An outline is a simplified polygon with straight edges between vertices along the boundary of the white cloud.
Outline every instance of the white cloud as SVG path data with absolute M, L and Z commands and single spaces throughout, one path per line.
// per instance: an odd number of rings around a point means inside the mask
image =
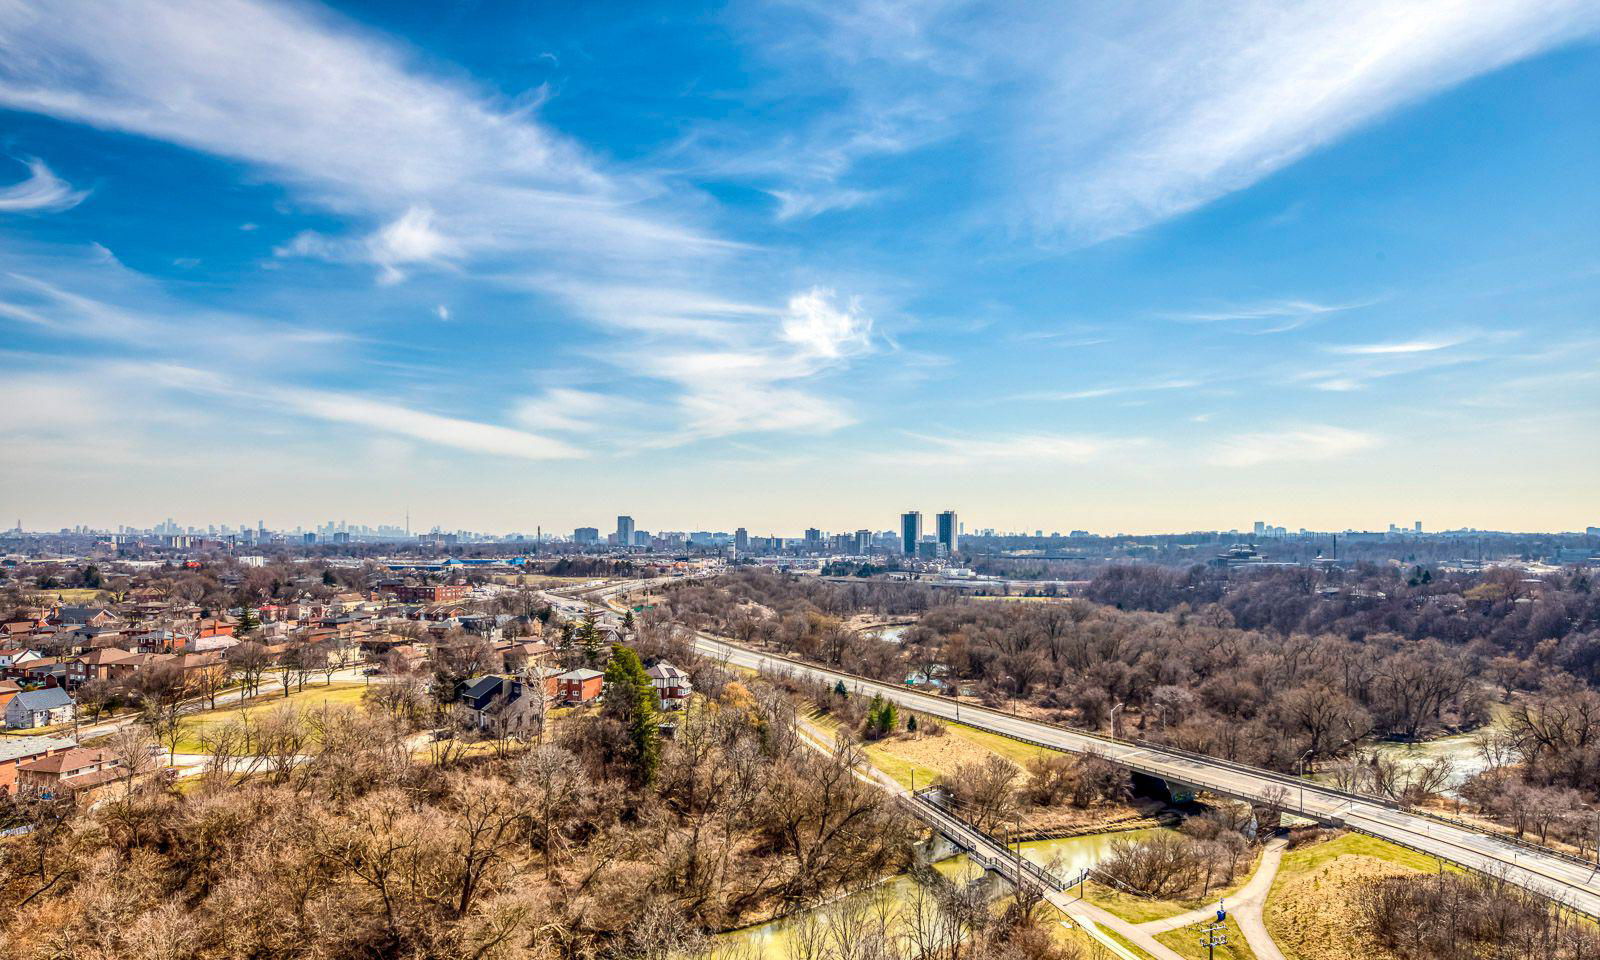
M 0 105 L 147 136 L 241 161 L 294 188 L 303 199 L 366 224 L 363 240 L 318 242 L 309 236 L 283 248 L 282 252 L 347 259 L 363 252 L 392 280 L 403 266 L 462 255 L 542 254 L 576 264 L 705 256 L 720 243 L 645 211 L 643 203 L 656 192 L 651 183 L 606 173 L 576 145 L 543 125 L 525 109 L 513 109 L 464 84 L 424 74 L 400 49 L 334 14 L 295 4 L 248 0 L 109 0 L 103 4 L 53 6 L 46 15 L 24 3 L 0 4 Z
M 459 256 L 461 252 L 459 244 L 441 234 L 435 226 L 433 211 L 425 206 L 413 206 L 398 218 L 378 230 L 368 241 L 371 259 L 382 268 L 381 276 L 385 282 L 397 282 L 405 278 L 399 267 L 407 264 L 433 262 Z
M 851 209 L 869 202 L 878 196 L 878 192 L 851 188 L 841 188 L 829 186 L 808 191 L 775 189 L 771 191 L 773 197 L 780 202 L 776 217 L 779 222 L 808 219 L 827 212 Z
M 331 422 L 347 424 L 424 441 L 436 445 L 476 453 L 536 460 L 581 458 L 586 455 L 581 449 L 561 441 L 504 426 L 435 414 L 352 394 L 298 389 L 271 389 L 266 391 L 269 397 L 304 415 Z
M 538 397 L 522 399 L 513 408 L 513 419 L 530 429 L 575 432 L 593 432 L 600 430 L 602 418 L 624 413 L 635 416 L 645 413 L 639 407 L 620 398 L 591 391 L 565 387 L 549 387 Z
M 1139 393 L 1187 390 L 1203 386 L 1205 381 L 1188 378 L 1172 378 L 1161 380 L 1114 385 L 1076 390 L 1043 392 L 1019 395 L 1011 399 L 1057 401 L 1070 401 L 1101 398 Z
M 841 307 L 834 304 L 835 291 L 812 287 L 808 292 L 794 296 L 788 301 L 788 311 L 782 322 L 783 339 L 816 356 L 832 359 L 866 350 L 870 344 L 871 320 L 861 315 L 859 301 L 851 299 Z
M 1147 442 L 1143 438 L 1045 433 L 1024 433 L 1000 436 L 962 437 L 908 433 L 916 444 L 876 456 L 879 462 L 895 464 L 913 463 L 926 466 L 1008 464 L 1089 463 L 1142 446 Z
M 1341 304 L 1329 304 L 1299 299 L 1282 299 L 1172 315 L 1170 319 L 1185 323 L 1210 323 L 1225 324 L 1246 333 L 1261 335 L 1288 332 L 1303 327 L 1327 316 L 1370 305 L 1376 300 Z
M 60 212 L 76 206 L 88 195 L 88 191 L 76 191 L 66 182 L 57 177 L 41 160 L 27 161 L 30 176 L 24 181 L 0 188 L 0 213 Z
M 1343 355 L 1360 356 L 1383 356 L 1417 354 L 1444 350 L 1464 343 L 1472 338 L 1459 337 L 1450 339 L 1420 340 L 1326 347 L 1327 352 Z
M 537 118 L 535 106 L 505 104 L 493 94 L 423 69 L 405 49 L 327 10 L 266 0 L 109 0 L 92 8 L 71 4 L 43 11 L 24 2 L 0 5 L 0 106 L 163 140 L 248 164 L 254 175 L 287 185 L 292 199 L 344 220 L 345 231 L 302 232 L 277 248 L 276 255 L 374 265 L 380 282 L 392 284 L 437 267 L 558 300 L 620 341 L 599 355 L 621 364 L 633 350 L 687 354 L 714 344 L 778 359 L 788 351 L 785 372 L 752 374 L 716 388 L 719 403 L 745 409 L 740 417 L 716 416 L 706 399 L 712 388 L 684 380 L 676 405 L 689 416 L 691 431 L 840 421 L 834 404 L 809 395 L 793 381 L 864 349 L 868 329 L 854 308 L 805 299 L 784 309 L 768 295 L 733 297 L 715 291 L 730 284 L 729 259 L 749 249 L 700 231 L 659 180 L 642 173 L 613 171 Z M 782 318 L 795 341 L 774 330 L 773 317 Z
M 1228 437 L 1217 444 L 1207 459 L 1210 464 L 1228 467 L 1248 467 L 1274 462 L 1324 461 L 1342 458 L 1375 447 L 1380 440 L 1372 434 L 1327 425 L 1304 425 L 1275 431 L 1244 433 Z
M 359 427 L 379 433 L 409 438 L 468 452 L 533 460 L 585 458 L 587 452 L 563 441 L 505 426 L 429 412 L 395 402 L 349 392 L 281 386 L 223 377 L 210 371 L 172 363 L 120 364 L 113 369 L 128 378 L 145 378 L 170 390 L 207 395 L 223 401 L 242 403 L 259 410 L 281 409 L 321 421 Z
M 1386 113 L 1462 82 L 1590 33 L 1600 26 L 1600 8 L 1590 0 L 1352 0 L 1342 3 L 1282 3 L 1269 0 L 1150 0 L 1108 4 L 1081 0 L 1047 4 L 859 1 L 797 4 L 803 15 L 769 14 L 765 4 L 746 17 L 767 25 L 754 35 L 790 79 L 778 95 L 834 96 L 833 113 L 793 142 L 754 145 L 724 167 L 782 180 L 772 191 L 824 195 L 854 173 L 866 179 L 865 161 L 966 134 L 982 155 L 1005 202 L 1044 239 L 1092 243 L 1161 222 L 1249 186 Z
M 1048 70 L 1035 102 L 1037 120 L 1023 139 L 1021 167 L 1041 189 L 1032 209 L 1037 222 L 1089 240 L 1120 234 L 1178 215 L 1261 179 L 1396 107 L 1588 33 L 1600 22 L 1600 8 L 1587 0 L 1530 4 L 1516 0 L 1354 0 L 1337 4 L 1282 4 L 1265 0 L 1194 0 L 1182 4 L 1078 6 L 1062 17 L 1063 30 L 1042 36 L 1090 38 L 1069 51 L 1036 48 Z

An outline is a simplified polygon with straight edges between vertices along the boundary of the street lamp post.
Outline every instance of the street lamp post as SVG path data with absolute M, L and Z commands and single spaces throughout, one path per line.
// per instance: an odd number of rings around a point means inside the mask
M 1118 701 L 1112 708 L 1110 712 L 1111 735 L 1114 739 L 1118 737 L 1118 714 L 1126 704 L 1122 701 Z
M 1297 763 L 1299 770 L 1299 777 L 1301 781 L 1299 786 L 1300 792 L 1300 811 L 1304 816 L 1305 810 L 1304 798 L 1305 794 L 1305 786 L 1304 782 L 1305 772 L 1305 760 L 1314 752 L 1314 748 L 1307 750 L 1299 759 Z

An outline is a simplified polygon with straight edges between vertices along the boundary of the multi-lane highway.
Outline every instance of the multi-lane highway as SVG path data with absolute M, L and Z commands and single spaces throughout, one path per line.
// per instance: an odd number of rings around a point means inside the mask
M 1327 823 L 1342 825 L 1477 871 L 1493 874 L 1600 919 L 1600 878 L 1593 864 L 1397 808 L 1379 799 L 1345 793 L 1308 780 L 1153 745 L 1109 738 L 987 709 L 740 646 L 702 632 L 695 639 L 702 654 L 741 667 L 762 671 L 783 671 L 836 683 L 865 694 L 879 694 L 903 707 L 1058 750 L 1101 755 L 1127 768 L 1166 780 L 1282 809 Z M 619 594 L 638 592 L 664 580 L 619 582 L 582 593 L 586 601 L 605 603 Z

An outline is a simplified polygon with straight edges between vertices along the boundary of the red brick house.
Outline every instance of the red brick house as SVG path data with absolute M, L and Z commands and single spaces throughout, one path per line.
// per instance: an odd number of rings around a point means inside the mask
M 15 794 L 19 767 L 37 760 L 64 753 L 75 748 L 78 744 L 70 738 L 46 736 L 20 736 L 16 737 L 0 737 L 0 796 Z
M 16 792 L 57 795 L 64 791 L 89 790 L 123 778 L 128 774 L 110 750 L 76 747 L 21 764 L 16 769 Z
M 559 674 L 555 679 L 557 700 L 570 705 L 590 702 L 601 695 L 603 688 L 603 674 L 597 670 L 581 668 Z

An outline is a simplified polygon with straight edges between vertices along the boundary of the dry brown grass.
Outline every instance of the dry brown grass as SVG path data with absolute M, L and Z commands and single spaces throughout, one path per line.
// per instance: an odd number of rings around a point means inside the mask
M 1354 907 L 1355 895 L 1362 886 L 1377 879 L 1411 874 L 1415 871 L 1375 857 L 1346 854 L 1275 883 L 1265 909 L 1265 921 L 1271 933 L 1288 960 L 1345 960 L 1354 956 L 1370 960 L 1394 960 L 1394 955 L 1376 945 L 1360 931 Z

